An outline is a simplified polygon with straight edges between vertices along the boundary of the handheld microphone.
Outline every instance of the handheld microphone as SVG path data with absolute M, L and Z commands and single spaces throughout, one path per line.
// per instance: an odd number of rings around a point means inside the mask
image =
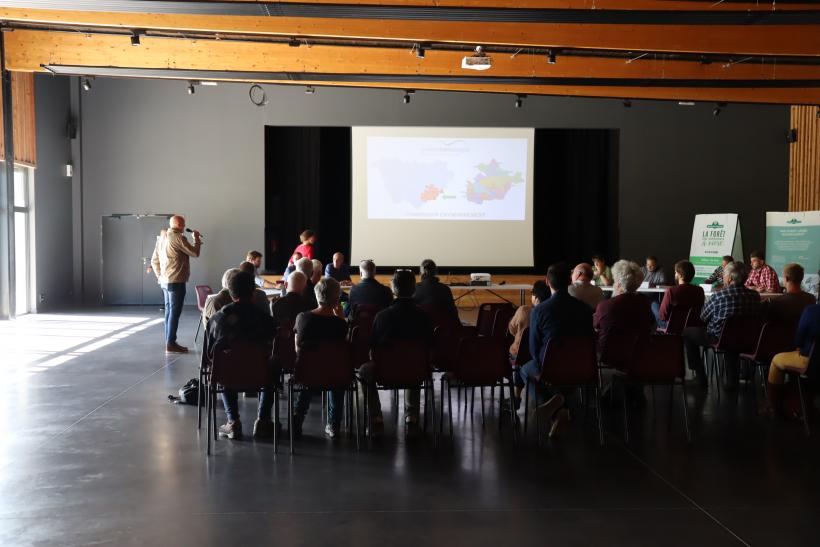
M 185 230 L 185 231 L 189 233 L 193 233 L 195 231 L 190 228 L 186 227 Z M 204 234 L 200 233 L 200 237 L 203 241 L 205 237 Z

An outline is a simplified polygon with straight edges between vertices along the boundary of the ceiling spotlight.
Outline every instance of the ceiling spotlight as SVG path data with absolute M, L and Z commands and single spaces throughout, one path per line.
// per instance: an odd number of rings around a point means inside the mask
M 191 95 L 195 94 L 195 87 L 193 83 L 194 82 L 189 82 L 188 86 L 187 87 L 187 92 L 190 96 Z
M 315 94 L 315 88 L 309 85 L 308 85 L 305 90 L 305 94 L 309 94 L 310 95 Z
M 717 103 L 712 111 L 713 116 L 719 116 L 722 110 L 722 108 L 726 106 L 726 104 L 724 103 Z
M 90 91 L 92 86 L 90 81 L 89 78 L 84 78 L 81 83 L 82 88 L 85 92 Z
M 403 96 L 402 100 L 404 104 L 409 104 L 410 102 L 410 95 L 409 93 L 405 93 Z
M 622 103 L 624 108 L 631 108 L 632 104 L 631 100 L 627 99 L 624 99 Z
M 425 57 L 426 51 L 424 47 L 422 45 L 418 44 L 414 44 L 412 51 L 416 56 L 416 57 L 420 59 L 424 59 Z
M 301 44 L 299 40 L 295 38 L 291 38 L 288 43 L 289 46 L 292 47 L 299 47 Z
M 550 65 L 556 64 L 556 54 L 552 49 L 548 50 L 547 60 L 548 64 L 552 64 Z
M 130 40 L 132 46 L 139 46 L 140 44 L 140 34 L 136 32 L 135 33 L 131 35 Z
M 514 107 L 517 108 L 521 108 L 523 105 L 523 96 L 519 95 L 517 95 L 515 100 L 514 103 Z

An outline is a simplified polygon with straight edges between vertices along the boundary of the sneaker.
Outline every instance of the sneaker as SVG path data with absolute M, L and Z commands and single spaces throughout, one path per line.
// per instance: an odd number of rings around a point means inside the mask
M 560 408 L 556 413 L 551 427 L 549 433 L 549 438 L 554 438 L 560 435 L 564 430 L 569 421 L 570 417 L 569 410 L 565 408 Z
M 281 424 L 275 423 L 271 420 L 263 421 L 257 418 L 254 423 L 253 432 L 253 437 L 256 439 L 261 439 L 272 438 L 274 433 L 274 426 L 277 433 L 281 433 Z
M 538 415 L 538 419 L 543 423 L 549 423 L 549 421 L 557 411 L 563 407 L 565 400 L 564 396 L 560 394 L 556 394 L 548 401 L 538 406 L 535 411 Z
M 176 343 L 166 344 L 165 353 L 180 354 L 186 353 L 189 351 L 187 347 L 182 346 Z
M 238 439 L 242 439 L 242 427 L 241 422 L 237 420 L 238 421 L 229 422 L 224 425 L 219 427 L 219 437 L 225 437 L 231 440 Z
M 327 424 L 325 428 L 325 434 L 327 437 L 332 439 L 338 436 L 339 430 L 339 426 L 332 424 Z

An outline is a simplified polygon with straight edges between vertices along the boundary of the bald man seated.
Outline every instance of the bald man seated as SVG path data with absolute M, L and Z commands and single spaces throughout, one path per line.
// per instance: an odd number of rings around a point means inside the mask
M 569 287 L 569 294 L 574 297 L 586 303 L 594 311 L 599 303 L 605 298 L 601 288 L 592 284 L 593 274 L 593 270 L 592 265 L 585 263 L 580 263 L 574 269 L 572 273 L 572 283 Z
M 185 235 L 185 218 L 179 215 L 174 215 L 169 220 L 169 229 L 159 236 L 151 260 L 152 268 L 163 291 L 165 314 L 165 353 L 186 353 L 189 349 L 177 343 L 177 330 L 186 292 L 186 284 L 190 276 L 190 257 L 199 257 L 202 243 L 200 232 L 192 230 L 194 243 L 190 244 Z
M 307 279 L 303 273 L 299 271 L 294 271 L 287 277 L 287 286 L 285 295 L 271 303 L 270 307 L 272 315 L 277 327 L 281 326 L 290 321 L 291 326 L 295 323 L 296 317 L 301 313 L 311 309 L 302 295 L 306 287 Z

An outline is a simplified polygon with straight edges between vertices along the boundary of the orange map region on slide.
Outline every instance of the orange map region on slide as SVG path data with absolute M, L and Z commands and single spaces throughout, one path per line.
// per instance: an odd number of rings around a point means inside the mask
M 437 187 L 431 184 L 428 184 L 420 195 L 420 199 L 425 202 L 432 201 L 436 199 L 443 193 L 443 189 Z

